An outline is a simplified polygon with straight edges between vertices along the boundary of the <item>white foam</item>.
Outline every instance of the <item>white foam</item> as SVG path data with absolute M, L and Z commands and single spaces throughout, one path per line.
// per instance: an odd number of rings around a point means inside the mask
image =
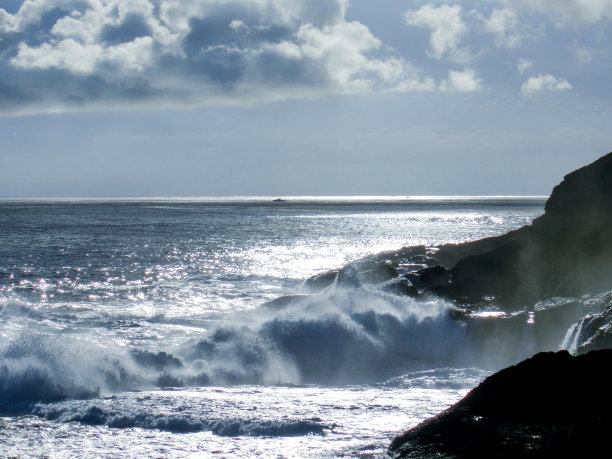
M 148 350 L 96 345 L 81 335 L 51 335 L 43 333 L 22 334 L 10 340 L 0 351 L 0 387 L 2 391 L 0 406 L 4 409 L 39 401 L 47 402 L 71 398 L 85 398 L 118 391 L 159 387 L 250 384 L 275 385 L 313 383 L 329 385 L 347 385 L 382 381 L 410 370 L 451 365 L 467 365 L 474 359 L 474 350 L 461 323 L 451 319 L 452 306 L 441 301 L 425 303 L 361 287 L 353 288 L 337 287 L 323 294 L 304 297 L 280 311 L 274 312 L 261 308 L 222 324 L 198 340 L 190 340 L 177 349 Z

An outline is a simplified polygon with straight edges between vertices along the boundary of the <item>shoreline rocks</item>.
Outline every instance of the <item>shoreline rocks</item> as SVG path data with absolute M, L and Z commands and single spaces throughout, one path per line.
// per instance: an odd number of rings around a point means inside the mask
M 440 260 L 457 258 L 451 269 L 451 282 L 446 291 L 446 296 L 462 304 L 474 303 L 489 295 L 497 297 L 505 310 L 515 310 L 525 305 L 553 296 L 574 296 L 609 289 L 612 285 L 612 152 L 596 161 L 565 176 L 564 180 L 555 187 L 545 206 L 545 212 L 530 225 L 498 237 L 455 246 L 441 246 L 438 256 Z
M 516 365 L 500 371 L 487 378 L 459 402 L 439 415 L 424 422 L 394 439 L 388 450 L 390 456 L 400 458 L 442 458 L 597 457 L 596 453 L 607 450 L 609 430 L 612 425 L 612 398 L 609 393 L 609 369 L 612 364 L 612 350 L 605 349 L 574 357 L 566 351 L 541 353 Z
M 507 312 L 518 311 L 547 298 L 558 296 L 575 297 L 612 288 L 612 152 L 598 160 L 565 176 L 564 180 L 555 187 L 545 206 L 545 213 L 529 225 L 499 236 L 458 244 L 449 244 L 438 247 L 407 247 L 397 251 L 382 253 L 352 264 L 339 270 L 314 276 L 304 283 L 305 291 L 315 293 L 346 279 L 372 284 L 387 282 L 395 277 L 404 277 L 425 297 L 433 295 L 450 300 L 471 311 L 489 307 L 493 298 L 497 307 Z M 414 290 L 402 289 L 413 296 Z
M 491 296 L 508 315 L 503 319 L 471 321 L 471 334 L 481 340 L 483 349 L 496 348 L 509 352 L 507 359 L 522 345 L 533 349 L 552 348 L 562 331 L 570 325 L 562 345 L 579 355 L 573 357 L 568 351 L 544 352 L 498 372 L 486 379 L 457 404 L 394 439 L 387 451 L 391 456 L 405 458 L 501 458 L 598 457 L 609 447 L 607 439 L 612 425 L 612 398 L 609 391 L 609 369 L 612 365 L 612 294 L 595 295 L 600 292 L 612 289 L 612 152 L 590 164 L 567 175 L 554 189 L 545 206 L 545 213 L 529 225 L 501 236 L 463 244 L 442 246 L 436 255 L 439 265 L 450 270 L 450 284 L 435 287 L 435 292 L 470 311 L 477 311 Z M 556 304 L 555 297 L 571 297 Z

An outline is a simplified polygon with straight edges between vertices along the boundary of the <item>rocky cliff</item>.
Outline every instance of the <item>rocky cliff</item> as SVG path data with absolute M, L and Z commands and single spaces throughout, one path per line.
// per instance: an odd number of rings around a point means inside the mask
M 461 303 L 476 303 L 484 297 L 497 296 L 506 309 L 514 309 L 528 303 L 555 296 L 572 296 L 612 288 L 612 152 L 591 164 L 566 175 L 563 181 L 555 187 L 545 206 L 545 213 L 530 225 L 496 238 L 455 246 L 443 246 L 438 255 L 439 260 L 450 268 L 450 284 L 437 291 Z
M 386 289 L 416 297 L 432 294 L 446 298 L 472 310 L 489 306 L 493 298 L 496 306 L 506 311 L 524 309 L 540 300 L 556 296 L 573 296 L 612 289 L 612 152 L 592 163 L 565 176 L 564 180 L 554 188 L 545 206 L 545 213 L 530 225 L 500 236 L 459 244 L 444 245 L 438 248 L 414 247 L 377 255 L 337 271 L 315 276 L 305 283 L 307 290 L 317 292 L 335 282 L 346 280 L 347 275 L 361 282 L 377 284 L 387 282 Z M 415 267 L 411 272 L 402 272 L 396 269 L 399 265 Z
M 442 246 L 428 261 L 428 270 L 446 271 L 447 276 L 434 285 L 423 284 L 419 294 L 430 292 L 451 299 L 469 311 L 477 310 L 493 298 L 496 305 L 508 312 L 523 310 L 502 321 L 471 321 L 472 335 L 481 338 L 486 352 L 488 340 L 493 339 L 509 352 L 508 361 L 526 335 L 518 333 L 527 313 L 533 328 L 534 349 L 552 348 L 561 344 L 560 334 L 571 323 L 562 345 L 579 356 L 574 357 L 567 351 L 542 353 L 492 375 L 450 409 L 397 437 L 389 447 L 389 454 L 396 457 L 416 458 L 561 457 L 597 457 L 608 448 L 607 437 L 612 426 L 612 398 L 609 393 L 609 369 L 612 363 L 612 218 L 612 153 L 567 175 L 553 191 L 545 206 L 545 213 L 530 225 L 501 236 L 463 244 Z M 412 276 L 418 289 L 422 272 Z

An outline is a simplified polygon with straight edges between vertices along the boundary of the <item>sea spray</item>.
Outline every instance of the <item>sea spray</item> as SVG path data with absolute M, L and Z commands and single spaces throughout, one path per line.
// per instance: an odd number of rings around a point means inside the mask
M 79 334 L 51 335 L 37 332 L 15 336 L 1 348 L 0 383 L 2 408 L 36 402 L 49 402 L 72 398 L 87 398 L 119 391 L 165 387 L 252 384 L 268 385 L 307 384 L 341 385 L 378 382 L 414 369 L 457 365 L 468 366 L 476 361 L 475 349 L 466 334 L 464 324 L 451 318 L 452 306 L 441 301 L 419 302 L 365 287 L 350 288 L 338 287 L 321 294 L 301 298 L 276 311 L 260 308 L 221 323 L 198 340 L 192 339 L 173 349 L 125 349 L 112 343 L 104 346 L 90 342 Z
M 26 407 L 32 402 L 52 402 L 69 398 L 86 398 L 98 395 L 105 371 L 112 365 L 104 369 L 93 362 L 95 358 L 92 354 L 87 352 L 73 340 L 36 333 L 19 336 L 4 345 L 0 351 L 0 410 L 13 410 Z
M 192 339 L 172 351 L 180 360 L 180 365 L 167 365 L 163 378 L 177 386 L 255 384 L 267 385 L 314 384 L 337 386 L 377 383 L 415 370 L 449 367 L 477 367 L 494 370 L 510 365 L 541 350 L 555 350 L 562 346 L 567 331 L 574 321 L 591 310 L 600 311 L 608 301 L 605 297 L 585 297 L 579 300 L 557 298 L 538 303 L 534 309 L 503 316 L 470 314 L 443 300 L 432 297 L 426 301 L 384 292 L 372 285 L 332 285 L 322 293 L 310 295 L 295 295 L 271 308 L 265 305 L 219 324 L 199 339 Z
M 522 226 L 541 213 L 543 202 L 485 200 L 465 201 L 322 202 L 318 200 L 278 203 L 263 201 L 227 202 L 180 201 L 28 202 L 0 203 L 0 362 L 3 393 L 0 426 L 0 456 L 114 456 L 121 454 L 144 457 L 211 455 L 242 457 L 285 455 L 293 457 L 336 457 L 381 454 L 394 434 L 450 406 L 483 378 L 465 367 L 480 350 L 478 341 L 465 332 L 471 319 L 461 317 L 451 304 L 435 301 L 418 303 L 400 296 L 350 284 L 320 296 L 294 298 L 275 311 L 256 306 L 281 296 L 296 294 L 304 278 L 338 268 L 369 254 L 411 245 L 436 245 L 496 235 Z
M 387 293 L 369 285 L 351 286 L 334 285 L 321 294 L 296 296 L 275 309 L 264 306 L 232 316 L 179 345 L 148 347 L 123 347 L 112 341 L 103 345 L 79 333 L 52 334 L 35 332 L 13 334 L 0 348 L 0 408 L 5 411 L 29 410 L 34 403 L 88 398 L 125 391 L 176 387 L 228 386 L 250 384 L 269 386 L 313 384 L 340 387 L 350 385 L 379 383 L 410 372 L 435 368 L 498 367 L 512 363 L 534 346 L 533 340 L 525 349 L 527 327 L 531 341 L 539 323 L 539 316 L 556 307 L 561 300 L 540 306 L 535 315 L 535 325 L 526 322 L 533 314 L 519 314 L 506 318 L 465 316 L 457 313 L 456 307 L 442 300 L 424 301 Z M 502 349 L 494 343 L 502 331 L 517 338 Z M 577 325 L 567 333 L 564 345 L 575 351 Z M 22 313 L 29 308 L 12 305 L 3 309 L 5 313 Z M 585 299 L 577 303 L 580 310 L 592 307 L 593 300 Z

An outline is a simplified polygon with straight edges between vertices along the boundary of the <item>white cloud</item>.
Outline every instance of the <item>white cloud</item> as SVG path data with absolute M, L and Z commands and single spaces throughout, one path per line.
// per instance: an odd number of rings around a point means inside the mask
M 440 91 L 450 91 L 471 92 L 480 90 L 482 81 L 477 75 L 475 71 L 472 69 L 467 68 L 462 71 L 449 71 L 447 79 L 442 81 L 440 84 Z
M 396 59 L 379 60 L 366 58 L 364 54 L 377 48 L 382 44 L 375 37 L 370 34 L 365 26 L 359 23 L 353 22 L 339 24 L 321 29 L 315 27 L 310 24 L 303 25 L 297 33 L 300 56 L 304 59 L 321 63 L 328 69 L 328 76 L 341 91 L 350 93 L 367 91 L 376 85 L 377 80 L 384 82 L 391 81 L 396 81 L 401 78 L 403 71 L 403 63 Z
M 536 77 L 532 77 L 523 83 L 520 91 L 525 95 L 534 95 L 543 91 L 567 91 L 573 89 L 570 83 L 565 78 L 558 78 L 548 74 L 544 75 L 540 75 Z
M 150 65 L 153 53 L 152 46 L 154 41 L 149 37 L 138 37 L 134 41 L 104 48 L 97 44 L 86 44 L 80 43 L 71 38 L 60 41 L 53 45 L 46 43 L 36 48 L 30 47 L 24 43 L 20 43 L 18 54 L 10 62 L 14 67 L 33 70 L 58 69 L 65 70 L 76 75 L 88 75 L 96 72 L 108 79 L 112 79 L 116 72 L 125 75 L 132 71 L 141 72 Z M 109 66 L 112 71 L 109 75 L 97 68 L 104 65 Z
M 516 9 L 521 8 L 555 14 L 565 22 L 572 24 L 587 23 L 593 23 L 604 20 L 612 20 L 612 0 L 503 0 L 507 7 Z
M 10 30 L 14 29 L 14 19 L 13 15 L 11 15 L 4 10 L 0 8 L 0 33 L 4 33 Z
M 518 72 L 518 73 L 522 75 L 525 71 L 533 67 L 533 62 L 530 60 L 522 58 L 519 58 L 516 64 Z
M 462 9 L 460 5 L 452 5 L 454 6 L 443 5 L 436 7 L 429 4 L 423 6 L 418 10 L 404 12 L 404 21 L 409 25 L 428 27 L 431 31 L 430 42 L 430 49 L 429 54 L 436 59 L 441 59 L 446 53 L 451 55 L 457 51 L 459 43 L 463 35 L 467 32 L 467 28 L 462 19 Z
M 246 104 L 296 97 L 324 96 L 328 94 L 429 89 L 430 82 L 404 60 L 387 54 L 379 40 L 362 23 L 345 21 L 348 0 L 309 1 L 281 0 L 27 0 L 14 15 L 0 9 L 0 86 L 5 94 L 0 99 L 0 111 L 10 111 L 19 106 L 34 112 L 74 107 L 135 106 L 152 103 L 167 105 Z
M 515 12 L 507 8 L 495 9 L 491 12 L 489 19 L 484 19 L 484 27 L 486 31 L 494 35 L 496 43 L 499 47 L 505 47 L 511 49 L 516 48 L 524 37 L 522 30 L 521 32 L 520 22 Z
M 48 43 L 44 43 L 36 48 L 31 47 L 24 42 L 20 42 L 17 56 L 10 60 L 10 64 L 18 68 L 42 70 L 52 68 L 63 69 L 76 74 L 89 74 L 94 71 L 98 60 L 104 49 L 97 45 L 85 45 L 76 41 L 71 38 L 68 38 L 52 45 Z

